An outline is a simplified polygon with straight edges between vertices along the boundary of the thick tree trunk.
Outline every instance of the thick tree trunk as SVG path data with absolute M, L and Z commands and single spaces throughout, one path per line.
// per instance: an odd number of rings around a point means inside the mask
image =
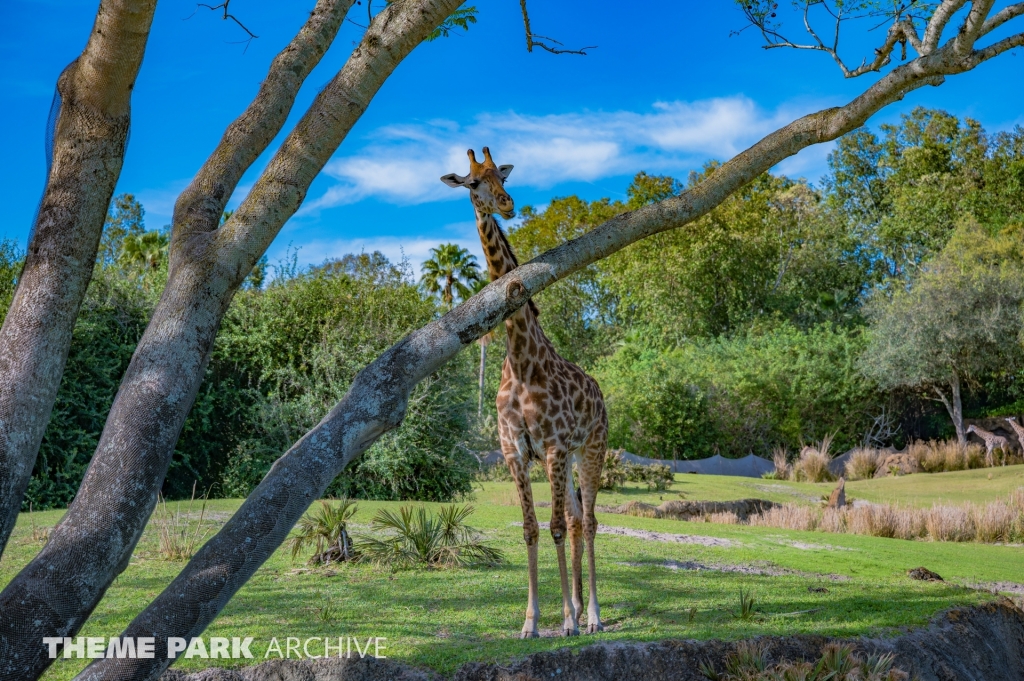
M 916 88 L 941 82 L 944 75 L 972 69 L 983 57 L 938 52 L 895 69 L 846 106 L 806 116 L 772 134 L 714 171 L 705 181 L 674 198 L 615 217 L 581 237 L 557 247 L 495 281 L 462 305 L 399 342 L 358 374 L 345 398 L 313 429 L 276 462 L 269 473 L 224 527 L 202 548 L 166 590 L 129 625 L 124 636 L 155 636 L 158 654 L 154 660 L 98 660 L 77 678 L 92 681 L 119 679 L 156 679 L 169 662 L 162 654 L 169 636 L 198 636 L 236 592 L 281 543 L 302 514 L 342 470 L 381 435 L 401 423 L 411 389 L 461 350 L 512 314 L 532 296 L 557 281 L 645 237 L 683 226 L 707 213 L 750 180 L 807 146 L 831 140 L 862 125 L 872 114 Z M 232 235 L 230 220 L 225 230 Z
M 76 318 L 92 274 L 109 203 L 121 170 L 130 123 L 130 95 L 142 60 L 157 0 L 104 0 L 84 52 L 59 76 L 54 104 L 51 153 L 46 187 L 33 228 L 26 259 L 18 286 L 0 332 L 0 554 L 14 527 L 63 373 Z
M 180 431 L 200 385 L 217 328 L 234 292 L 287 220 L 299 206 L 309 186 L 395 67 L 459 5 L 461 0 L 423 0 L 395 3 L 383 10 L 335 79 L 323 90 L 275 155 L 250 195 L 220 230 L 216 222 L 236 183 L 284 123 L 300 85 L 332 41 L 353 0 L 321 0 L 301 33 L 278 57 L 252 106 L 229 128 L 221 144 L 176 204 L 168 284 L 127 370 L 78 496 L 40 553 L 0 594 L 0 679 L 35 680 L 52 662 L 42 641 L 45 636 L 74 636 L 113 580 L 125 567 L 154 507 Z M 138 670 L 102 678 L 143 678 Z

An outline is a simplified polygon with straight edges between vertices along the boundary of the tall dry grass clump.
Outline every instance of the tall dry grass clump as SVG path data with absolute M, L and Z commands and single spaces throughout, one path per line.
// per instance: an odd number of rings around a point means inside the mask
M 944 441 L 931 440 L 926 442 L 919 440 L 909 445 L 907 452 L 916 461 L 923 472 L 930 473 L 948 472 L 982 468 L 986 465 L 983 447 L 975 443 L 969 443 L 962 445 L 957 441 L 952 439 Z
M 785 447 L 778 446 L 772 449 L 772 459 L 774 466 L 774 470 L 769 477 L 779 480 L 787 480 L 791 477 L 792 471 L 792 467 L 788 460 L 788 453 Z
M 968 505 L 960 506 L 936 505 L 927 512 L 926 525 L 930 538 L 937 541 L 965 542 L 973 540 L 977 533 L 972 510 Z
M 787 504 L 775 507 L 762 514 L 750 516 L 748 521 L 750 525 L 756 526 L 807 531 L 815 530 L 820 523 L 821 510 L 812 507 L 793 504 Z
M 832 458 L 830 450 L 833 443 L 834 435 L 829 433 L 815 446 L 804 446 L 798 459 L 793 465 L 791 478 L 796 481 L 817 482 L 832 481 L 836 479 L 829 470 L 828 466 Z
M 824 508 L 793 504 L 778 505 L 761 514 L 750 516 L 748 525 L 804 531 L 816 530 L 831 533 L 846 533 L 907 540 L 928 539 L 935 541 L 996 543 L 1024 541 L 1024 488 L 1018 488 L 1005 500 L 997 500 L 984 505 L 967 503 L 960 505 L 936 505 L 929 509 L 917 509 L 885 504 L 876 504 L 839 508 Z M 734 514 L 711 514 L 704 518 L 707 522 L 742 523 Z
M 866 447 L 862 447 L 854 450 L 851 454 L 845 465 L 845 472 L 848 480 L 873 479 L 881 463 L 881 452 L 875 449 Z

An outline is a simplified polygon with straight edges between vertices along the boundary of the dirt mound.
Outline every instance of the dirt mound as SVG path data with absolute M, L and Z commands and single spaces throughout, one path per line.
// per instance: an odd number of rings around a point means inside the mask
M 854 639 L 849 641 L 860 653 L 893 653 L 896 665 L 921 681 L 1018 681 L 1024 677 L 1024 612 L 1008 599 L 1002 599 L 986 606 L 953 609 L 936 617 L 929 626 L 897 637 L 880 639 Z M 736 649 L 736 642 L 674 640 L 651 643 L 607 642 L 579 648 L 533 654 L 510 664 L 469 663 L 458 669 L 450 681 L 537 681 L 555 679 L 562 681 L 614 681 L 639 679 L 654 681 L 706 681 L 699 671 L 700 663 L 709 661 L 721 671 L 725 657 Z M 209 670 L 191 675 L 172 670 L 164 674 L 161 681 L 441 681 L 443 677 L 386 660 L 358 660 L 275 661 L 237 670 Z M 804 635 L 787 637 L 760 637 L 772 662 L 818 659 L 824 646 L 837 639 Z
M 742 500 L 725 502 L 715 501 L 684 501 L 676 500 L 666 501 L 657 507 L 637 501 L 632 501 L 617 507 L 602 509 L 606 512 L 644 517 L 667 518 L 682 520 L 695 520 L 716 513 L 733 513 L 744 523 L 751 515 L 758 515 L 779 505 L 774 502 L 760 499 L 744 499 Z

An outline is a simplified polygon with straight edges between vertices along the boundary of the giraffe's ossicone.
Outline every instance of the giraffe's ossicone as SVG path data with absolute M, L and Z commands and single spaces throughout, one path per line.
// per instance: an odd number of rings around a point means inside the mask
M 532 460 L 546 467 L 552 495 L 550 531 L 556 545 L 563 598 L 563 635 L 577 635 L 582 606 L 582 558 L 585 543 L 588 561 L 589 597 L 587 608 L 587 633 L 603 630 L 597 597 L 594 541 L 598 526 L 594 511 L 606 449 L 608 424 L 603 397 L 597 382 L 576 365 L 559 356 L 540 326 L 537 309 L 531 300 L 506 320 L 507 352 L 496 402 L 501 450 L 517 487 L 523 514 L 524 538 L 527 545 L 529 572 L 529 595 L 522 637 L 539 637 L 539 611 L 537 569 L 539 525 L 536 517 L 528 468 Z M 517 259 L 494 214 L 514 218 L 514 201 L 503 186 L 513 167 L 495 164 L 487 147 L 483 147 L 484 162 L 478 162 L 472 149 L 468 151 L 470 170 L 468 175 L 449 174 L 441 178 L 448 186 L 469 188 L 479 233 L 492 281 L 518 267 Z M 571 549 L 571 586 L 564 545 L 567 533 Z M 573 464 L 577 467 L 580 493 L 574 491 Z

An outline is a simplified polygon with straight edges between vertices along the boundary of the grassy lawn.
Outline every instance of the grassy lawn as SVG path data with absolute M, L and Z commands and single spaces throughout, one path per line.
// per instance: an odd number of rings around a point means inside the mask
M 935 613 L 953 605 L 978 603 L 991 599 L 991 594 L 958 587 L 955 582 L 1021 581 L 1022 547 L 939 543 L 684 522 L 601 514 L 602 525 L 730 540 L 727 546 L 674 543 L 603 534 L 598 537 L 599 594 L 608 631 L 596 636 L 518 640 L 526 598 L 525 557 L 512 483 L 486 483 L 477 491 L 472 522 L 506 552 L 507 564 L 495 569 L 389 572 L 360 565 L 310 570 L 280 549 L 225 609 L 206 636 L 253 636 L 252 651 L 259 662 L 271 637 L 387 637 L 387 656 L 449 673 L 466 661 L 504 661 L 527 653 L 602 640 L 650 640 L 664 638 L 725 638 L 801 632 L 853 635 L 924 624 Z M 985 501 L 1024 485 L 1024 467 L 981 471 L 917 476 L 850 484 L 853 497 L 929 505 L 933 502 Z M 159 557 L 156 527 L 148 528 L 127 570 L 115 582 L 81 635 L 114 636 L 162 589 L 183 565 Z M 601 505 L 614 505 L 633 498 L 656 502 L 660 498 L 729 499 L 755 496 L 781 501 L 817 498 L 832 486 L 681 474 L 671 492 L 652 494 L 634 487 L 598 498 Z M 557 629 L 561 623 L 557 570 L 550 535 L 542 531 L 540 552 L 542 629 Z M 0 585 L 6 584 L 42 544 L 32 540 L 29 516 L 24 513 L 0 565 Z M 695 561 L 707 565 L 768 566 L 782 575 L 669 569 L 665 561 Z M 215 531 L 239 505 L 238 500 L 215 500 L 208 504 L 206 523 Z M 949 580 L 945 585 L 911 581 L 906 570 L 923 564 Z M 84 661 L 61 660 L 43 678 L 52 681 L 72 678 Z M 360 501 L 354 531 L 364 531 L 377 508 L 401 505 Z M 740 589 L 756 594 L 757 614 L 748 621 L 737 617 Z M 53 526 L 61 511 L 35 513 L 36 527 Z M 231 660 L 180 660 L 177 668 L 200 668 Z M 545 499 L 547 483 L 534 483 L 538 498 Z M 550 509 L 539 508 L 538 517 L 547 521 Z

